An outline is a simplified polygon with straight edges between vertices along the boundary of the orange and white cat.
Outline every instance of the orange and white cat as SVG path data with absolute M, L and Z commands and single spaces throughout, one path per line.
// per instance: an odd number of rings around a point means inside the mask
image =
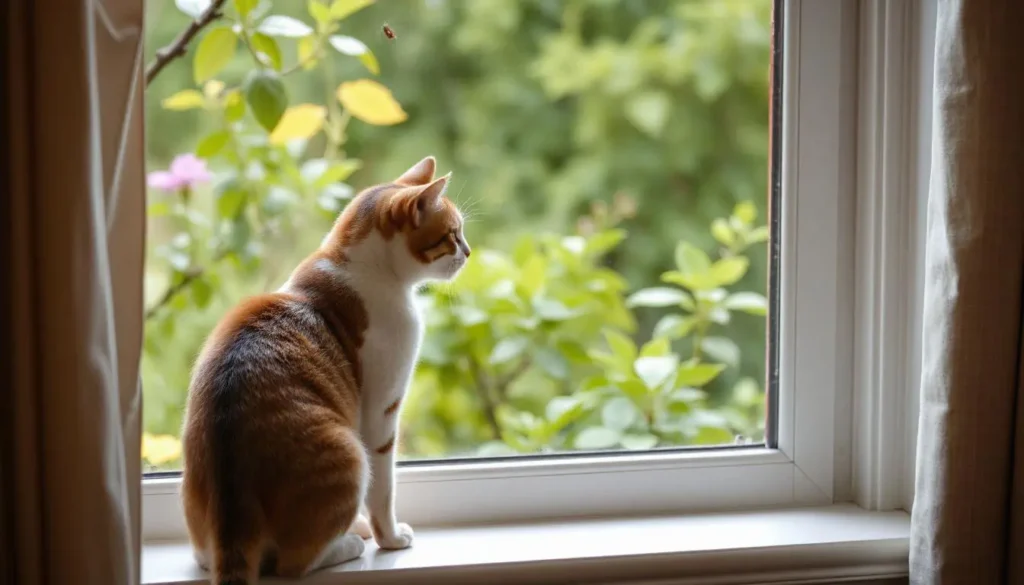
M 454 279 L 470 255 L 459 210 L 445 195 L 451 174 L 434 180 L 435 160 L 428 156 L 391 183 L 368 188 L 350 202 L 318 249 L 296 268 L 279 291 L 247 299 L 227 314 L 208 337 L 195 366 L 187 403 L 183 436 L 183 499 L 188 528 L 198 564 L 211 570 L 215 585 L 254 583 L 261 571 L 294 578 L 360 556 L 371 534 L 381 548 L 400 549 L 412 545 L 413 529 L 395 519 L 394 465 L 399 412 L 417 356 L 423 329 L 414 300 L 416 286 L 427 281 Z

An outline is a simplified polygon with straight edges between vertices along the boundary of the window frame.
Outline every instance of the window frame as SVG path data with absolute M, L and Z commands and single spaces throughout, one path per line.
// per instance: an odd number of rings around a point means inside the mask
M 580 517 L 819 505 L 852 500 L 869 509 L 902 508 L 906 499 L 890 495 L 906 490 L 908 469 L 913 470 L 911 432 L 904 429 L 916 392 L 914 369 L 906 365 L 896 373 L 898 356 L 915 356 L 915 329 L 885 325 L 919 310 L 916 278 L 891 278 L 891 274 L 913 274 L 921 260 L 915 253 L 892 254 L 896 244 L 915 241 L 883 237 L 910 226 L 910 238 L 920 238 L 918 200 L 904 201 L 918 183 L 907 180 L 908 165 L 885 165 L 895 151 L 904 156 L 918 148 L 920 137 L 911 126 L 895 130 L 891 112 L 911 113 L 916 92 L 891 90 L 892 60 L 909 63 L 911 54 L 924 58 L 915 48 L 920 32 L 913 26 L 920 4 L 917 0 L 896 3 L 871 0 L 784 0 L 781 143 L 780 249 L 778 307 L 779 378 L 775 397 L 777 440 L 774 447 L 738 447 L 597 455 L 584 455 L 400 465 L 397 474 L 397 515 L 414 527 Z M 143 541 L 184 540 L 186 535 L 179 494 L 181 477 L 143 479 Z M 861 302 L 866 294 L 888 307 L 885 323 L 867 319 L 880 305 Z M 864 188 L 873 172 L 885 178 L 882 191 Z M 895 344 L 900 348 L 894 355 L 877 350 Z M 895 462 L 885 457 L 893 448 L 902 454 Z M 885 39 L 882 50 L 869 43 Z M 877 134 L 878 143 L 864 142 Z

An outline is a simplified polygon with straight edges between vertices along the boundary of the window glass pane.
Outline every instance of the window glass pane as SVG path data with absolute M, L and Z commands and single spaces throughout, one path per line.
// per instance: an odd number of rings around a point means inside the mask
M 316 249 L 338 214 L 361 188 L 390 181 L 427 154 L 437 156 L 439 174 L 454 172 L 449 195 L 466 215 L 466 237 L 474 252 L 455 282 L 425 287 L 419 297 L 426 327 L 419 363 L 402 410 L 399 450 L 404 460 L 755 444 L 766 442 L 766 381 L 775 361 L 767 346 L 774 333 L 768 323 L 770 182 L 772 119 L 779 76 L 773 49 L 773 0 L 573 0 L 426 0 L 372 3 L 350 14 L 341 8 L 361 2 L 227 2 L 225 18 L 202 30 L 184 57 L 171 61 L 147 89 L 149 243 L 146 280 L 147 310 L 143 373 L 145 417 L 144 456 L 149 471 L 179 469 L 182 419 L 192 363 L 204 339 L 227 310 L 247 296 L 278 289 L 301 260 Z M 172 42 L 204 2 L 148 1 L 147 55 Z

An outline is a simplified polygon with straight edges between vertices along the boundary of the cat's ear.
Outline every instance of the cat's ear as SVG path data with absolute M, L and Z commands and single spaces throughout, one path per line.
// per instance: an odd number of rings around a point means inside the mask
M 451 175 L 450 173 L 423 186 L 407 188 L 392 200 L 389 211 L 389 219 L 393 226 L 399 230 L 408 225 L 415 229 L 419 227 L 428 211 L 437 207 L 439 199 L 444 195 L 447 189 Z
M 421 210 L 430 208 L 436 206 L 437 202 L 447 191 L 452 172 L 449 173 L 431 182 L 420 190 L 417 196 L 417 205 Z
M 395 182 L 402 185 L 413 186 L 424 185 L 430 183 L 433 179 L 436 167 L 436 159 L 432 156 L 427 156 L 403 173 Z

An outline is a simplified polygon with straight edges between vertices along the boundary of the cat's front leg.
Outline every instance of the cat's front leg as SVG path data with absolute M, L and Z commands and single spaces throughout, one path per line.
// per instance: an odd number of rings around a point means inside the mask
M 397 417 L 392 413 L 388 413 L 382 429 L 388 431 L 374 433 L 376 440 L 368 443 L 371 467 L 371 484 L 367 496 L 367 504 L 373 536 L 379 547 L 386 549 L 402 549 L 411 546 L 413 539 L 413 531 L 408 524 L 397 522 L 394 511 L 395 489 L 394 475 L 397 434 Z

